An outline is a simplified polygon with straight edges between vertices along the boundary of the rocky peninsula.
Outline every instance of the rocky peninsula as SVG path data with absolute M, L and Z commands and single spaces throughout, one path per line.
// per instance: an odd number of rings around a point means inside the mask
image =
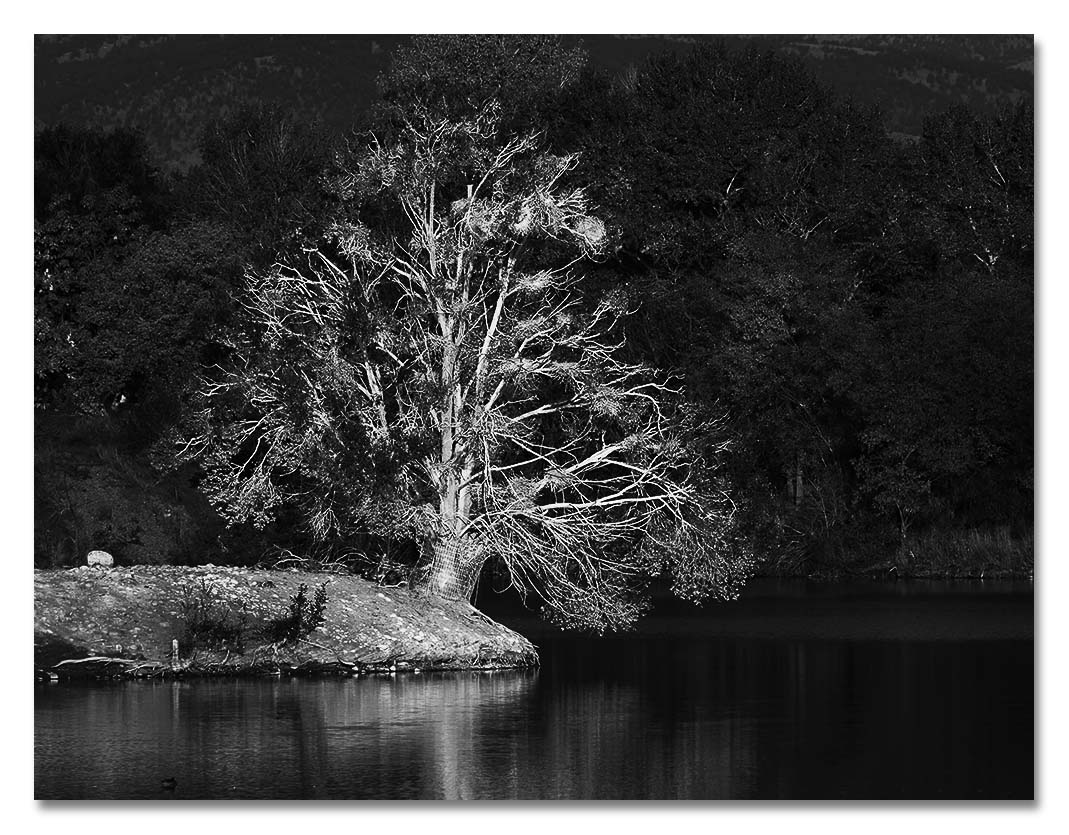
M 485 616 L 468 603 L 418 596 L 403 588 L 382 587 L 353 575 L 208 566 L 192 567 L 161 566 L 93 567 L 35 571 L 35 674 L 41 679 L 159 676 L 341 674 L 349 675 L 448 669 L 503 669 L 538 665 L 537 649 L 529 640 Z

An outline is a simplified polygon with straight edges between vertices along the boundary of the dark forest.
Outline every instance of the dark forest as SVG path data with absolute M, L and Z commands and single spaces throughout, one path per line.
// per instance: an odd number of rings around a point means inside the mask
M 288 298 L 279 265 L 307 263 L 314 253 L 373 269 L 383 240 L 402 240 L 406 188 L 423 176 L 440 183 L 439 210 L 467 211 L 469 244 L 488 264 L 529 258 L 527 318 L 514 321 L 516 341 L 543 319 L 540 280 L 560 291 L 551 265 L 568 264 L 569 325 L 555 338 L 575 352 L 549 371 L 513 368 L 537 378 L 526 391 L 549 402 L 585 387 L 583 430 L 551 415 L 537 428 L 545 445 L 590 432 L 619 433 L 665 484 L 703 461 L 695 491 L 657 507 L 689 527 L 698 514 L 729 556 L 695 571 L 673 558 L 642 556 L 649 577 L 666 576 L 686 598 L 721 593 L 749 573 L 785 576 L 1030 577 L 1033 564 L 1034 466 L 1034 115 L 1030 98 L 986 113 L 960 104 L 929 115 L 916 142 L 893 136 L 880 109 L 842 98 L 795 58 L 766 50 L 712 43 L 656 54 L 624 74 L 594 66 L 580 48 L 549 37 L 427 37 L 399 46 L 377 84 L 378 98 L 344 133 L 268 102 L 254 102 L 210 123 L 199 139 L 197 164 L 181 172 L 157 166 L 141 133 L 58 124 L 39 126 L 34 140 L 34 562 L 39 569 L 80 565 L 89 549 L 105 549 L 121 564 L 303 565 L 397 584 L 421 563 L 419 511 L 430 499 L 413 486 L 414 463 L 426 457 L 424 427 L 406 417 L 441 394 L 412 378 L 394 381 L 412 398 L 383 417 L 383 439 L 337 428 L 357 409 L 340 394 L 339 367 L 370 367 L 397 353 L 402 293 L 388 289 L 347 318 L 336 342 L 319 348 L 310 330 L 270 344 L 267 307 Z M 529 580 L 568 626 L 616 627 L 634 618 L 606 595 L 592 621 L 568 608 L 575 595 L 612 587 L 619 577 L 581 583 L 582 558 L 557 578 L 537 553 L 514 557 L 529 530 L 518 528 L 472 565 L 492 582 Z M 539 234 L 500 244 L 493 218 L 471 221 L 473 172 L 515 137 L 534 137 L 496 170 L 495 205 L 506 206 L 515 189 Z M 205 383 L 223 386 L 222 369 L 270 382 L 288 433 L 275 458 L 259 457 L 257 398 L 206 404 Z M 510 479 L 509 507 L 582 493 L 565 467 L 556 482 Z M 672 392 L 673 431 L 621 404 L 647 384 Z M 613 312 L 612 361 L 584 322 L 596 321 Z M 555 540 L 548 527 L 538 547 L 601 548 L 603 540 Z M 615 477 L 598 473 L 600 495 L 615 495 Z M 644 531 L 664 521 L 652 516 L 633 523 Z

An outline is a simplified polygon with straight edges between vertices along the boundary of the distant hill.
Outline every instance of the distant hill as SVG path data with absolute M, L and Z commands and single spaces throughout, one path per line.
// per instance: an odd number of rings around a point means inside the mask
M 881 106 L 889 131 L 919 137 L 926 115 L 942 111 L 952 104 L 964 104 L 986 113 L 1002 105 L 1034 97 L 1034 42 L 1032 36 L 976 36 L 874 35 L 870 36 L 760 36 L 751 39 L 762 46 L 801 57 L 822 81 L 857 101 Z
M 375 98 L 375 76 L 387 67 L 390 53 L 408 36 L 383 35 L 179 36 L 44 36 L 35 37 L 35 127 L 58 122 L 106 127 L 131 126 L 144 130 L 159 162 L 167 168 L 184 169 L 197 161 L 196 141 L 206 123 L 253 100 L 276 103 L 309 119 L 316 118 L 340 130 L 348 129 Z M 919 136 L 925 115 L 959 102 L 986 111 L 1034 94 L 1032 36 L 807 35 L 803 36 L 724 36 L 730 48 L 750 45 L 798 56 L 823 81 L 859 102 L 881 105 L 890 131 L 903 136 Z M 706 35 L 618 36 L 584 36 L 591 62 L 616 72 L 641 63 L 648 55 L 720 38 Z
M 63 121 L 103 127 L 134 126 L 144 130 L 160 161 L 169 167 L 185 168 L 197 160 L 196 143 L 205 124 L 253 100 L 273 101 L 301 115 L 345 129 L 375 97 L 375 76 L 387 66 L 389 52 L 400 39 L 360 36 L 122 36 L 46 36 L 35 39 L 35 126 Z

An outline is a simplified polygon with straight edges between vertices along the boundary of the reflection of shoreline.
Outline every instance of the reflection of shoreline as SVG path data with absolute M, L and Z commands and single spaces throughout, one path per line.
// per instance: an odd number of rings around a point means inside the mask
M 293 756 L 302 775 L 304 797 L 393 798 L 415 797 L 457 799 L 473 798 L 472 781 L 483 771 L 481 741 L 484 728 L 520 727 L 530 711 L 529 697 L 538 682 L 538 670 L 513 671 L 436 673 L 353 680 L 324 681 L 311 692 L 287 682 L 275 682 L 274 689 L 283 696 L 277 703 L 279 720 L 288 712 L 295 731 Z
M 160 798 L 160 779 L 177 778 L 176 798 L 475 799 L 633 798 L 874 799 L 1026 798 L 1033 791 L 1034 667 L 1031 641 L 839 640 L 710 638 L 700 633 L 682 638 L 552 642 L 544 646 L 546 665 L 537 671 L 462 672 L 351 679 L 228 679 L 42 687 L 35 689 L 35 784 L 38 797 Z M 987 606 L 993 621 L 1013 627 L 1018 615 Z M 843 611 L 850 617 L 856 602 L 844 601 Z
M 638 663 L 649 675 L 616 681 L 592 679 L 566 687 L 548 688 L 538 709 L 542 725 L 532 734 L 538 746 L 522 752 L 516 770 L 523 778 L 510 787 L 487 781 L 483 788 L 483 797 L 502 796 L 520 799 L 728 799 L 747 796 L 749 776 L 756 771 L 756 728 L 752 718 L 738 711 L 724 680 L 698 689 L 698 697 L 679 689 L 665 702 L 668 691 L 650 687 L 652 681 L 669 682 L 675 660 L 662 652 L 645 654 Z M 694 657 L 690 669 L 705 669 L 714 682 L 719 661 Z M 524 742 L 516 740 L 513 747 L 520 748 Z
M 177 682 L 142 681 L 41 690 L 35 717 L 35 796 L 42 798 L 158 798 L 161 778 L 176 777 L 175 798 L 344 799 L 471 797 L 469 783 L 479 758 L 474 746 L 484 722 L 496 727 L 521 726 L 529 710 L 528 696 L 538 679 L 537 670 L 418 674 L 356 679 L 200 679 Z
M 482 771 L 478 746 L 483 726 L 520 726 L 529 712 L 528 697 L 538 681 L 538 670 L 437 673 L 315 682 L 274 682 L 274 712 L 279 723 L 286 722 L 293 729 L 291 752 L 273 750 L 269 755 L 285 757 L 300 774 L 302 797 L 465 799 L 473 797 L 472 779 Z
M 450 715 L 489 708 L 520 699 L 534 686 L 538 675 L 537 670 L 444 672 L 399 675 L 323 682 L 324 692 L 331 695 L 323 704 L 324 711 L 323 720 L 329 727 L 344 728 L 372 725 L 387 719 L 394 728 L 407 729 L 406 719 L 427 716 L 430 710 L 448 711 Z

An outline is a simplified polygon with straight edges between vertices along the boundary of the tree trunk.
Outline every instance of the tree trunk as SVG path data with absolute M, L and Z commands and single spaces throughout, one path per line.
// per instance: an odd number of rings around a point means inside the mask
M 441 366 L 440 456 L 437 483 L 439 503 L 437 529 L 429 535 L 424 545 L 424 555 L 413 579 L 412 588 L 427 594 L 458 600 L 469 600 L 486 557 L 482 549 L 463 534 L 470 518 L 471 506 L 470 478 L 474 467 L 472 459 L 457 440 L 466 418 L 461 383 L 457 380 L 459 347 L 463 343 L 469 322 L 451 306 L 454 302 L 467 303 L 471 263 L 465 264 L 463 248 L 457 253 L 455 272 L 444 276 L 446 291 L 445 301 L 438 304 L 437 317 L 443 343 Z M 438 254 L 435 248 L 434 214 L 435 186 L 431 185 L 428 216 L 429 263 L 431 275 L 437 275 L 439 270 Z M 467 196 L 471 199 L 473 187 L 469 184 Z
M 454 600 L 470 600 L 486 557 L 475 543 L 463 539 L 446 536 L 437 536 L 430 541 L 425 551 L 426 556 L 413 584 L 413 588 L 422 593 Z

